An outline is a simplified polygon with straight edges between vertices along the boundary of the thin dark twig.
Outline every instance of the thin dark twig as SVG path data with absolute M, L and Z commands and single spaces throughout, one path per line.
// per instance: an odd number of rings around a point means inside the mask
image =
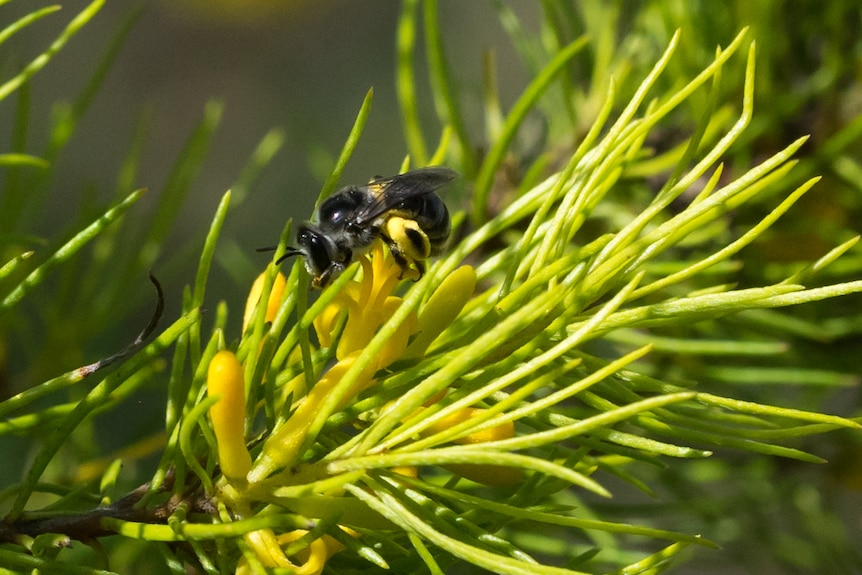
M 146 340 L 156 328 L 164 310 L 165 304 L 164 292 L 159 282 L 152 272 L 148 272 L 149 279 L 155 287 L 157 291 L 157 305 L 154 313 L 151 318 L 149 323 L 141 333 L 136 337 L 134 341 L 118 352 L 106 358 L 101 359 L 91 364 L 79 368 L 75 371 L 81 378 L 92 374 L 139 350 L 143 345 Z
M 16 542 L 22 534 L 31 537 L 47 533 L 57 533 L 66 535 L 71 539 L 82 541 L 90 541 L 96 538 L 116 534 L 102 525 L 102 519 L 107 517 L 134 522 L 158 524 L 164 524 L 180 505 L 187 504 L 193 511 L 210 513 L 212 505 L 208 497 L 191 495 L 184 497 L 175 496 L 157 506 L 149 508 L 140 508 L 136 505 L 150 489 L 150 484 L 144 484 L 109 505 L 74 514 L 60 513 L 43 515 L 36 513 L 26 514 L 20 519 L 11 523 L 0 522 L 0 542 Z M 172 488 L 174 477 L 170 472 L 158 491 L 165 492 Z

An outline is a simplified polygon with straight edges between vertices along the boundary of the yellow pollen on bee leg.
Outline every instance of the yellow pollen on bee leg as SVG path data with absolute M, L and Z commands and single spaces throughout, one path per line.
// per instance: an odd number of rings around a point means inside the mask
M 421 229 L 416 221 L 395 216 L 389 219 L 386 223 L 386 229 L 388 237 L 395 242 L 401 251 L 403 256 L 410 262 L 427 259 L 430 255 L 431 249 L 430 242 L 426 233 Z

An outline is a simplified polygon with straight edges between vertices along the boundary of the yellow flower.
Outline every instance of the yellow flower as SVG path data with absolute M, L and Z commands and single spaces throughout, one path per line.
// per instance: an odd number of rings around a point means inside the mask
M 208 368 L 207 391 L 209 396 L 219 396 L 218 400 L 208 411 L 217 440 L 219 462 L 223 475 L 231 481 L 244 481 L 251 467 L 251 456 L 246 446 L 244 436 L 245 414 L 245 390 L 242 366 L 231 351 L 220 351 L 211 360 Z
M 327 347 L 332 344 L 332 333 L 341 314 L 347 312 L 347 321 L 336 350 L 336 358 L 342 360 L 357 351 L 364 349 L 374 336 L 379 328 L 389 320 L 402 301 L 400 297 L 390 295 L 400 279 L 401 269 L 384 251 L 382 243 L 377 241 L 368 257 L 364 257 L 359 260 L 363 271 L 362 281 L 352 281 L 338 294 L 324 311 L 313 323 L 322 346 Z M 409 333 L 403 333 L 405 329 L 409 332 L 416 330 L 415 317 L 390 341 L 397 347 L 405 347 Z M 385 356 L 395 359 L 403 353 L 402 349 L 397 353 L 386 353 Z M 378 368 L 385 367 L 388 363 L 378 361 Z
M 290 417 L 265 440 L 259 457 L 252 468 L 237 466 L 248 471 L 249 493 L 254 493 L 254 489 L 268 489 L 270 484 L 262 482 L 280 469 L 289 469 L 299 461 L 311 426 L 322 406 L 340 384 L 373 338 L 403 304 L 403 299 L 392 294 L 403 272 L 378 241 L 367 257 L 359 258 L 363 273 L 359 281 L 349 281 L 312 323 L 322 348 L 335 346 L 336 362 L 314 382 L 306 382 L 304 372 L 286 384 L 292 389 L 308 389 L 307 394 L 302 394 Z M 453 322 L 472 295 L 476 281 L 475 271 L 470 266 L 463 266 L 448 276 L 431 296 L 418 314 L 412 314 L 395 331 L 369 365 L 360 372 L 344 395 L 343 405 L 354 399 L 361 391 L 374 384 L 374 375 L 401 357 L 421 357 L 437 337 Z M 285 557 L 284 548 L 307 532 L 300 530 L 278 535 L 269 528 L 246 534 L 246 541 L 264 567 L 288 569 L 302 575 L 315 575 L 321 572 L 327 558 L 340 549 L 341 545 L 328 536 L 315 540 L 300 554 L 291 558 Z M 265 276 L 261 274 L 255 282 L 248 299 L 244 321 L 244 330 L 251 323 L 253 311 L 260 299 Z M 267 310 L 267 321 L 271 321 L 283 297 L 284 279 L 280 274 L 274 283 Z M 513 432 L 504 424 L 470 438 L 474 441 L 483 441 Z M 242 575 L 253 572 L 244 557 L 237 566 L 237 573 Z M 399 473 L 416 477 L 415 466 L 395 469 Z M 343 326 L 337 344 L 334 339 L 343 320 Z M 474 411 L 464 410 L 463 415 L 468 418 Z M 238 472 L 228 464 L 232 474 Z
M 343 545 L 329 535 L 325 535 L 311 542 L 308 547 L 298 552 L 296 557 L 301 563 L 295 564 L 285 554 L 283 548 L 306 534 L 307 530 L 296 530 L 276 536 L 270 528 L 245 534 L 245 540 L 254 551 L 259 561 L 267 568 L 278 567 L 291 569 L 295 575 L 320 575 L 328 558 L 343 549 Z M 237 564 L 236 575 L 251 575 L 254 571 L 243 556 Z
M 293 465 L 299 456 L 309 428 L 321 405 L 351 367 L 381 326 L 390 319 L 401 304 L 401 298 L 390 295 L 398 283 L 401 269 L 385 254 L 381 243 L 377 241 L 369 257 L 360 259 L 364 275 L 360 282 L 352 281 L 346 285 L 313 323 L 322 346 L 332 345 L 332 334 L 341 313 L 347 313 L 347 321 L 336 351 L 338 362 L 327 371 L 314 384 L 289 419 L 270 436 L 263 445 L 262 456 L 249 477 L 253 482 L 262 480 L 276 469 Z M 416 330 L 417 322 L 414 316 L 400 327 L 370 365 L 362 371 L 346 394 L 345 403 L 373 384 L 373 374 L 404 354 L 410 335 Z
M 507 421 L 502 424 L 457 438 L 454 442 L 460 444 L 475 444 L 490 441 L 510 438 L 514 436 L 514 425 L 511 421 Z M 465 408 L 441 420 L 424 431 L 422 435 L 430 435 L 447 430 L 472 418 L 478 417 L 488 410 L 477 408 Z
M 253 314 L 258 303 L 260 301 L 265 280 L 268 272 L 264 271 L 255 280 L 250 290 L 246 303 L 243 319 L 243 325 L 242 329 L 244 333 L 253 319 Z M 265 321 L 270 322 L 274 319 L 283 298 L 286 285 L 286 279 L 283 274 L 279 272 L 276 276 L 274 280 L 267 304 L 267 309 L 265 315 Z
M 431 344 L 455 319 L 472 296 L 477 280 L 475 269 L 467 264 L 455 270 L 444 279 L 422 308 L 418 318 L 417 336 L 410 344 L 404 355 L 408 357 L 419 357 L 423 355 Z
M 341 361 L 328 370 L 312 388 L 288 420 L 267 439 L 263 446 L 262 456 L 249 479 L 255 481 L 264 479 L 266 475 L 278 468 L 290 466 L 295 463 L 305 439 L 307 432 L 320 405 L 330 393 L 353 364 L 359 353 L 358 352 Z M 356 381 L 356 385 L 353 391 L 357 393 L 363 388 L 370 384 L 375 369 L 371 366 L 362 372 Z
M 450 471 L 465 478 L 487 485 L 508 485 L 519 482 L 522 478 L 521 470 L 513 467 L 483 464 L 449 464 L 444 467 Z M 459 437 L 453 440 L 456 444 L 477 444 L 492 441 L 506 439 L 513 437 L 515 432 L 514 423 L 510 421 L 506 421 L 498 425 Z M 487 410 L 480 408 L 464 408 L 439 421 L 422 432 L 422 436 L 428 436 L 445 431 L 468 420 L 481 416 Z

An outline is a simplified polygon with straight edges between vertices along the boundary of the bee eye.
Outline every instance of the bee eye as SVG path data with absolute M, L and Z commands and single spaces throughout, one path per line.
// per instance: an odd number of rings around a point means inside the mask
M 303 249 L 305 253 L 307 262 L 313 274 L 318 275 L 328 268 L 332 262 L 332 255 L 334 248 L 331 241 L 324 235 L 316 230 L 305 227 L 300 229 L 297 238 L 297 242 Z

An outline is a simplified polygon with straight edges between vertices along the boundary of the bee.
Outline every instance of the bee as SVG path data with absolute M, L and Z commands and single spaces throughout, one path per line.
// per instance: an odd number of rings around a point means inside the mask
M 368 251 L 378 237 L 388 246 L 394 260 L 402 270 L 402 276 L 415 271 L 417 281 L 425 272 L 425 260 L 444 251 L 451 229 L 449 212 L 444 202 L 435 192 L 457 176 L 456 171 L 443 167 L 427 167 L 390 177 L 376 177 L 364 186 L 346 186 L 321 203 L 317 210 L 316 223 L 306 222 L 298 226 L 296 238 L 297 247 L 290 248 L 278 262 L 295 255 L 303 256 L 314 287 L 324 288 L 351 263 L 354 257 Z

